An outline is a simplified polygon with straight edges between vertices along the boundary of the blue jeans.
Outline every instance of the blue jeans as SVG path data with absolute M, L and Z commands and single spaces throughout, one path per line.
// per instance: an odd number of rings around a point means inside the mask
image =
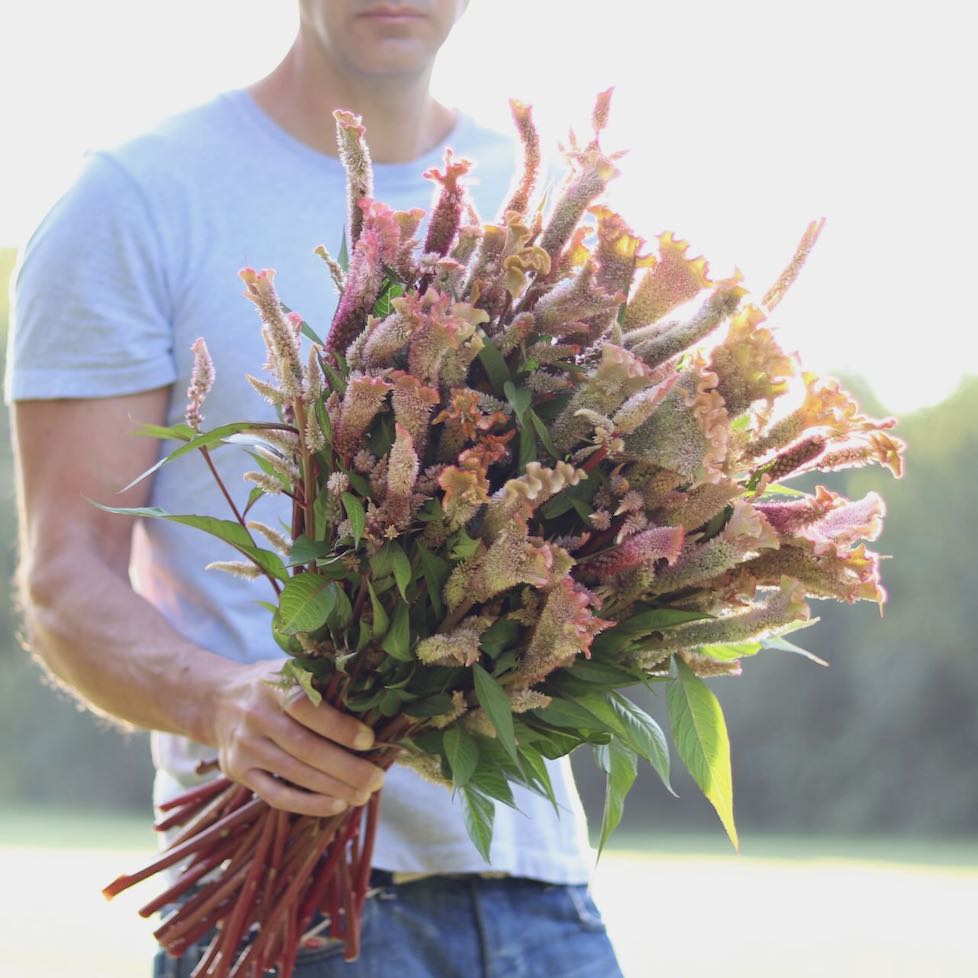
M 476 876 L 439 877 L 384 887 L 366 902 L 363 919 L 361 953 L 357 962 L 345 963 L 341 943 L 320 941 L 321 947 L 300 950 L 293 978 L 565 978 L 623 978 L 599 913 L 584 886 L 553 885 L 520 878 L 483 878 Z M 188 978 L 201 951 L 177 960 L 158 954 L 153 978 Z

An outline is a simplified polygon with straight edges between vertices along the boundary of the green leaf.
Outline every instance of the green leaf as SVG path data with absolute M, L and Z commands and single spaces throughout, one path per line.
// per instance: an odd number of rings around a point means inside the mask
M 542 709 L 532 711 L 534 715 L 551 725 L 562 728 L 569 728 L 577 731 L 589 729 L 604 729 L 604 727 L 590 711 L 573 700 L 554 697 L 549 705 Z
M 736 660 L 740 658 L 757 654 L 763 647 L 761 641 L 748 641 L 714 644 L 697 647 L 696 651 L 701 654 L 717 660 L 727 662 Z
M 226 424 L 201 433 L 180 445 L 167 455 L 158 460 L 155 464 L 138 476 L 120 492 L 124 492 L 136 485 L 155 472 L 165 464 L 191 452 L 203 448 L 210 448 L 220 444 L 228 437 L 246 430 L 266 428 L 268 423 L 243 421 Z
M 611 705 L 621 720 L 626 730 L 628 743 L 640 757 L 646 759 L 660 777 L 668 791 L 678 798 L 670 783 L 670 759 L 666 737 L 659 724 L 642 709 L 621 695 L 612 693 L 610 699 Z
M 491 658 L 495 659 L 506 649 L 515 643 L 519 637 L 521 627 L 518 622 L 504 618 L 498 618 L 480 637 L 480 646 Z
M 281 581 L 286 582 L 291 579 L 281 558 L 277 553 L 256 546 L 249 531 L 236 522 L 207 516 L 171 514 L 158 507 L 110 507 L 96 503 L 92 503 L 100 509 L 107 512 L 139 518 L 161 519 L 186 525 L 206 532 L 222 540 L 253 560 L 262 570 Z
M 318 345 L 323 346 L 323 342 L 321 339 L 309 325 L 308 323 L 303 320 L 300 325 L 301 333 Z M 294 311 L 281 301 L 279 302 L 283 312 L 287 315 Z
M 521 742 L 520 755 L 524 771 L 528 771 L 534 781 L 539 787 L 554 807 L 555 812 L 560 813 L 547 765 L 542 755 L 534 748 Z
M 440 620 L 443 616 L 444 610 L 441 595 L 441 591 L 450 573 L 450 565 L 443 558 L 432 553 L 419 543 L 416 547 L 416 551 L 420 559 L 422 572 L 427 586 L 427 591 L 434 613 Z
M 404 707 L 404 711 L 407 715 L 418 718 L 426 718 L 449 713 L 452 709 L 452 701 L 449 693 L 438 693 L 433 696 L 412 702 Z
M 490 862 L 490 852 L 495 806 L 493 800 L 473 786 L 469 785 L 462 788 L 460 792 L 465 825 L 468 835 L 486 862 Z
M 358 498 L 351 493 L 344 491 L 341 496 L 345 511 L 350 522 L 354 541 L 354 548 L 358 547 L 365 528 L 365 512 L 362 504 Z
M 536 460 L 537 450 L 537 446 L 536 437 L 532 427 L 523 427 L 520 431 L 517 466 L 517 470 L 519 474 L 525 474 L 527 463 Z M 592 509 L 588 508 L 587 515 L 590 515 Z M 572 499 L 572 504 L 580 501 Z
M 508 697 L 499 683 L 480 664 L 476 663 L 472 666 L 475 693 L 479 703 L 489 717 L 497 733 L 499 741 L 513 761 L 518 764 L 512 711 Z
M 507 400 L 513 408 L 515 414 L 518 422 L 522 424 L 525 413 L 529 408 L 532 402 L 532 392 L 524 388 L 517 388 L 512 381 L 506 380 L 503 386 L 504 393 Z
M 381 646 L 391 657 L 403 661 L 412 661 L 410 646 L 409 608 L 406 604 L 400 603 L 397 607 L 392 622 Z
M 597 857 L 599 860 L 604 847 L 610 836 L 621 820 L 625 799 L 636 778 L 637 772 L 637 755 L 632 749 L 616 738 L 607 746 L 595 748 L 596 758 L 600 757 L 599 764 L 607 774 L 605 798 L 601 832 L 598 847 Z
M 492 387 L 495 396 L 500 398 L 505 397 L 504 384 L 511 379 L 509 370 L 501 353 L 492 340 L 486 339 L 482 348 L 478 354 L 478 358 L 484 369 Z
M 541 443 L 549 454 L 555 459 L 562 458 L 553 441 L 549 431 L 544 423 L 534 410 L 529 410 L 528 415 L 532 424 Z
M 314 631 L 324 624 L 336 605 L 337 599 L 337 588 L 336 584 L 315 574 L 305 573 L 291 578 L 287 583 L 279 598 L 281 628 L 284 633 L 291 634 Z
M 318 558 L 324 557 L 331 553 L 331 547 L 323 541 L 313 541 L 303 534 L 296 538 L 292 546 L 286 566 L 302 565 L 316 562 Z
M 579 658 L 567 672 L 571 676 L 588 682 L 615 687 L 625 687 L 642 682 L 644 677 L 613 663 Z
M 290 680 L 302 688 L 310 702 L 315 706 L 319 706 L 322 701 L 322 695 L 313 685 L 313 673 L 301 667 L 293 660 L 287 660 L 279 671 L 283 679 Z
M 390 300 L 404 295 L 405 289 L 401 282 L 389 276 L 385 275 L 377 298 L 374 304 L 372 314 L 381 319 L 386 318 L 394 310 Z
M 790 652 L 800 655 L 809 659 L 822 666 L 828 667 L 829 663 L 810 652 L 779 636 L 772 636 L 762 640 L 762 646 L 764 650 L 774 650 Z
M 349 266 L 349 254 L 347 240 L 347 228 L 344 226 L 339 252 L 336 261 L 344 273 L 348 272 Z
M 403 549 L 397 543 L 390 543 L 387 548 L 389 552 L 394 576 L 399 591 L 404 601 L 408 601 L 406 590 L 413 577 L 413 570 L 409 559 Z
M 389 618 L 382 604 L 379 600 L 374 590 L 372 583 L 368 579 L 367 583 L 368 591 L 371 603 L 373 624 L 372 627 L 372 634 L 374 638 L 380 638 L 388 632 L 389 624 Z
M 505 804 L 509 807 L 516 809 L 515 799 L 507 777 L 495 766 L 480 764 L 472 775 L 471 784 L 488 796 Z
M 317 421 L 320 429 L 323 433 L 328 444 L 332 446 L 333 438 L 333 434 L 332 423 L 325 405 L 324 401 L 321 397 L 315 403 L 314 409 Z
M 641 611 L 618 623 L 614 630 L 619 633 L 633 636 L 649 634 L 654 631 L 664 630 L 688 622 L 712 618 L 705 613 L 668 608 L 657 608 Z
M 760 498 L 762 499 L 766 496 L 770 495 L 775 496 L 802 497 L 807 495 L 805 492 L 786 486 L 774 483 L 767 486 Z
M 682 659 L 674 658 L 678 673 L 668 690 L 667 699 L 674 739 L 679 755 L 697 784 L 714 807 L 734 846 L 739 850 L 739 843 L 733 815 L 733 796 L 729 738 L 720 704 L 714 694 Z
M 479 540 L 471 538 L 464 530 L 459 530 L 455 537 L 455 541 L 450 551 L 450 556 L 456 560 L 462 560 L 473 556 L 478 552 L 480 544 Z
M 149 423 L 140 424 L 132 434 L 142 437 L 151 437 L 166 440 L 190 441 L 198 433 L 186 423 L 182 422 L 171 426 L 162 426 Z
M 470 780 L 477 766 L 479 758 L 479 749 L 475 738 L 459 724 L 455 723 L 444 730 L 443 748 L 451 770 L 455 788 L 463 788 Z

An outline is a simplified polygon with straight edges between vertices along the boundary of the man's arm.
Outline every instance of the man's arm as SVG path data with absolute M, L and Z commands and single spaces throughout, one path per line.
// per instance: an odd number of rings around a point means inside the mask
M 163 423 L 169 391 L 168 387 L 132 395 L 85 400 L 21 401 L 12 408 L 17 473 L 25 615 L 32 649 L 48 669 L 96 711 L 137 726 L 180 734 L 214 748 L 225 774 L 251 787 L 272 806 L 309 815 L 329 815 L 351 803 L 362 803 L 382 784 L 383 772 L 349 750 L 369 748 L 373 739 L 367 727 L 325 705 L 315 708 L 303 694 L 285 704 L 268 680 L 275 670 L 274 662 L 241 665 L 198 646 L 179 635 L 154 607 L 131 589 L 128 574 L 133 522 L 97 509 L 88 500 L 119 506 L 145 506 L 149 493 L 148 480 L 120 495 L 118 490 L 155 462 L 157 442 L 132 436 L 133 420 Z

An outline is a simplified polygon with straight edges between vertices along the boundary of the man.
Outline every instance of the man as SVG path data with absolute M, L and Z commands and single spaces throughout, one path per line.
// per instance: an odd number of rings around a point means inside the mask
M 13 401 L 27 618 L 33 649 L 50 670 L 98 712 L 152 731 L 159 802 L 191 783 L 197 761 L 217 755 L 222 770 L 279 809 L 322 816 L 365 801 L 384 781 L 383 773 L 357 754 L 371 746 L 371 732 L 353 719 L 300 697 L 284 701 L 267 680 L 277 668 L 265 613 L 246 584 L 202 571 L 214 556 L 213 541 L 170 523 L 137 524 L 94 508 L 88 500 L 224 516 L 221 498 L 204 466 L 172 464 L 125 493 L 117 492 L 156 460 L 160 445 L 129 436 L 135 422 L 173 423 L 181 418 L 194 338 L 205 335 L 219 378 L 206 406 L 208 426 L 268 411 L 242 379 L 264 359 L 259 333 L 235 276 L 243 265 L 276 267 L 281 296 L 323 332 L 330 313 L 326 272 L 310 252 L 321 241 L 334 249 L 342 234 L 346 180 L 337 157 L 332 110 L 341 106 L 362 115 L 375 162 L 375 197 L 399 209 L 428 204 L 432 190 L 419 174 L 440 162 L 444 144 L 478 161 L 474 200 L 486 219 L 497 216 L 513 168 L 513 145 L 435 101 L 427 89 L 434 57 L 465 5 L 461 0 L 300 0 L 300 30 L 282 64 L 247 90 L 227 93 L 110 152 L 94 153 L 80 179 L 46 218 L 25 249 L 17 283 L 7 396 Z M 447 792 L 397 766 L 388 773 L 375 856 L 382 897 L 368 902 L 360 962 L 344 966 L 337 946 L 303 949 L 298 975 L 400 975 L 618 976 L 612 950 L 584 886 L 591 866 L 579 804 L 566 761 L 552 770 L 563 816 L 528 791 L 517 797 L 523 815 L 503 808 L 497 815 L 490 879 Z M 226 484 L 242 486 L 243 460 L 217 453 Z M 157 975 L 189 975 L 194 962 L 159 959 Z M 281 514 L 267 498 L 255 516 L 273 525 Z

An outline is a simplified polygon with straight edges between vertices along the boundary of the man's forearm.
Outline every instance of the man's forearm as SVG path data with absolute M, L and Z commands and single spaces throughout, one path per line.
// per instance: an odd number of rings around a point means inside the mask
M 214 747 L 216 742 L 212 723 L 216 691 L 225 683 L 235 664 L 186 640 L 144 599 L 96 555 L 57 558 L 58 565 L 33 572 L 26 584 L 26 617 L 32 650 L 50 671 L 96 711 L 138 727 L 177 733 Z

